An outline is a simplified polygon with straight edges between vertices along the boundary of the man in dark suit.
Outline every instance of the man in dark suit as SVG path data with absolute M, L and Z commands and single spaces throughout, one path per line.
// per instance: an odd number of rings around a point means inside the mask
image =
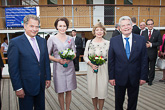
M 149 29 L 147 29 L 142 33 L 142 37 L 143 36 L 145 37 L 147 41 L 146 46 L 147 48 L 149 68 L 148 81 L 148 85 L 150 85 L 151 86 L 155 76 L 155 66 L 157 55 L 157 54 L 158 49 L 156 48 L 162 44 L 162 38 L 160 32 L 160 31 L 153 29 L 154 23 L 155 22 L 151 19 L 148 19 L 146 22 L 146 24 L 148 28 Z
M 127 109 L 130 110 L 136 110 L 137 102 L 138 99 L 139 85 L 143 85 L 146 82 L 148 70 L 148 63 L 146 45 L 145 46 L 146 41 L 144 37 L 139 35 L 135 34 L 132 33 L 132 23 L 131 18 L 127 16 L 124 16 L 119 19 L 120 30 L 122 34 L 112 38 L 111 37 L 110 44 L 108 55 L 108 67 L 109 77 L 109 81 L 112 86 L 115 86 L 115 109 L 118 110 L 123 110 L 123 103 L 125 98 L 126 88 L 127 90 L 128 100 L 128 104 Z
M 120 31 L 120 27 L 117 23 L 115 26 L 115 29 L 112 34 L 112 37 L 114 37 L 121 34 Z
M 141 31 L 139 28 L 136 24 L 136 17 L 133 17 L 131 18 L 133 27 L 132 32 L 132 33 L 140 35 L 140 31 Z
M 81 37 L 82 37 L 83 47 L 81 51 L 81 55 L 84 55 L 85 47 L 86 47 L 86 43 L 88 39 L 86 37 L 85 39 L 85 34 L 86 33 L 82 32 Z M 81 57 L 81 61 L 83 61 L 83 57 Z
M 4 65 L 1 55 L 0 53 L 0 110 L 1 110 L 2 105 L 1 100 L 1 82 L 2 76 L 2 72 Z
M 76 36 L 76 30 L 74 30 L 76 29 L 72 30 L 72 37 L 74 38 L 76 50 L 76 58 L 72 61 L 74 61 L 75 71 L 79 71 L 79 57 L 82 50 L 83 44 L 82 39 L 80 37 Z
M 38 17 L 34 15 L 28 15 L 24 17 L 24 26 L 25 32 L 24 34 L 10 40 L 8 51 L 8 58 L 9 72 L 14 91 L 15 91 L 19 99 L 19 104 L 20 110 L 33 110 L 33 106 L 35 110 L 45 110 L 45 85 L 47 89 L 50 85 L 51 76 L 49 58 L 47 49 L 46 40 L 38 36 L 36 36 L 39 30 L 39 25 L 40 21 Z

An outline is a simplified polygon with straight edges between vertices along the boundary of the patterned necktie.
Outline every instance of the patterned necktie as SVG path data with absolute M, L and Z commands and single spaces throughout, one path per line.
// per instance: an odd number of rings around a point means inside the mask
M 129 60 L 130 53 L 130 49 L 129 40 L 128 42 L 129 38 L 123 38 L 126 40 L 126 44 L 125 48 L 127 57 Z
M 37 45 L 35 41 L 35 38 L 31 38 L 31 39 L 33 42 L 32 47 L 35 53 L 38 60 L 38 62 L 40 58 L 40 54 L 39 51 L 37 47 Z
M 151 31 L 149 31 L 149 37 L 148 35 L 149 39 L 150 41 L 151 35 Z

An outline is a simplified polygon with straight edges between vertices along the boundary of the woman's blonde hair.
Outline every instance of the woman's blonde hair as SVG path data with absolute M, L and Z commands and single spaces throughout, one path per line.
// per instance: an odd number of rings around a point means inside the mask
M 95 24 L 92 31 L 92 33 L 95 37 L 95 31 L 97 27 L 98 29 L 98 27 L 103 29 L 104 31 L 104 35 L 103 36 L 107 35 L 106 34 L 106 29 L 104 25 L 100 22 L 99 22 Z

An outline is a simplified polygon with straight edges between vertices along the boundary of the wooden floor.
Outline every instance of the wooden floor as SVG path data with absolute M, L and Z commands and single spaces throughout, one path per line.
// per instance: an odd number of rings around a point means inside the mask
M 165 86 L 164 82 L 159 82 L 159 78 L 160 80 L 162 76 L 162 71 L 156 71 L 156 76 L 152 86 L 149 86 L 146 84 L 140 87 L 140 90 L 138 104 L 137 109 L 140 110 L 165 110 Z M 93 110 L 92 102 L 90 97 L 88 96 L 87 89 L 87 79 L 86 75 L 80 75 L 78 76 L 77 77 L 77 82 L 78 88 L 72 92 L 72 100 L 70 108 L 72 110 Z M 18 99 L 16 98 L 15 91 L 14 93 L 11 84 L 10 79 L 2 79 L 1 83 L 2 97 L 2 110 L 17 110 L 19 109 L 18 104 Z M 50 88 L 46 90 L 46 110 L 60 110 L 60 107 L 59 107 L 57 94 L 55 93 L 54 88 L 53 81 Z M 114 92 L 114 88 L 113 87 L 109 85 L 108 88 L 108 98 L 105 99 L 104 110 L 114 110 L 115 104 Z M 126 109 L 127 104 L 127 100 L 126 99 L 124 103 L 124 108 Z M 127 99 L 127 95 L 126 98 Z

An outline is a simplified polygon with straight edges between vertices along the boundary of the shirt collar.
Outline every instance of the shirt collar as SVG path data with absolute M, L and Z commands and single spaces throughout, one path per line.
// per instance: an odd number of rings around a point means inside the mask
M 148 28 L 148 34 L 150 30 Z M 151 32 L 152 34 L 153 30 L 152 28 Z
M 26 33 L 25 31 L 25 35 L 29 41 L 30 39 L 31 41 L 32 36 L 31 38 L 30 36 L 26 34 Z M 32 37 L 35 38 L 36 41 L 36 37 Z
M 132 32 L 128 37 L 130 39 L 132 39 Z M 126 36 L 122 34 L 122 37 L 123 39 L 126 38 Z

